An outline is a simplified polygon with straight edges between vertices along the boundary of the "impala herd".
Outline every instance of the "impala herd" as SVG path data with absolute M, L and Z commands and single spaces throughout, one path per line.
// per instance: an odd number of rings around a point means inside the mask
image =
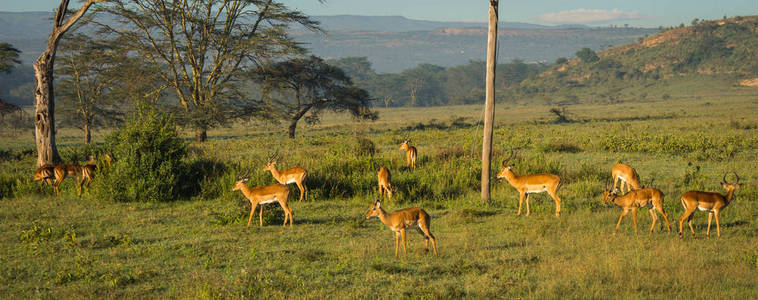
M 635 234 L 637 234 L 637 208 L 647 207 L 652 219 L 652 224 L 649 231 L 652 235 L 659 214 L 663 217 L 668 232 L 671 232 L 668 215 L 663 208 L 664 194 L 657 188 L 641 186 L 638 172 L 629 165 L 620 163 L 611 168 L 611 177 L 605 185 L 603 203 L 614 203 L 623 209 L 613 233 L 616 233 L 623 218 L 631 211 Z M 289 222 L 291 228 L 293 221 L 293 211 L 288 204 L 290 189 L 287 184 L 295 183 L 300 192 L 299 201 L 308 200 L 308 190 L 304 182 L 308 173 L 304 168 L 298 167 L 278 171 L 276 164 L 279 157 L 277 151 L 268 158 L 263 170 L 270 171 L 272 176 L 278 183 L 251 188 L 245 184 L 248 180 L 247 176 L 238 177 L 232 188 L 233 192 L 239 190 L 252 203 L 247 226 L 251 225 L 253 215 L 257 206 L 260 206 L 259 217 L 259 226 L 263 226 L 262 213 L 264 204 L 278 202 L 285 214 L 283 226 Z M 395 233 L 395 257 L 397 258 L 401 238 L 403 251 L 406 255 L 406 229 L 415 228 L 424 236 L 427 252 L 431 241 L 433 252 L 437 255 L 436 239 L 430 230 L 431 218 L 427 212 L 417 207 L 407 208 L 388 213 L 383 209 L 380 198 L 386 195 L 390 201 L 397 187 L 391 184 L 390 170 L 383 166 L 377 170 L 378 186 L 378 195 L 364 215 L 367 219 L 375 216 Z M 521 215 L 522 204 L 526 199 L 526 216 L 530 216 L 529 194 L 546 192 L 556 203 L 555 216 L 560 218 L 561 206 L 561 198 L 557 195 L 562 183 L 560 176 L 553 174 L 530 174 L 516 175 L 508 163 L 514 158 L 518 149 L 511 148 L 509 157 L 504 160 L 497 178 L 504 179 L 519 192 L 519 203 L 517 215 Z M 725 195 L 719 193 L 698 191 L 690 191 L 683 194 L 680 199 L 685 211 L 679 221 L 679 237 L 683 237 L 683 222 L 687 219 L 693 238 L 695 235 L 692 220 L 695 210 L 708 211 L 708 225 L 706 235 L 710 236 L 711 221 L 715 214 L 717 233 L 720 238 L 719 213 L 732 202 L 735 190 L 741 186 L 740 179 L 736 173 L 732 172 L 736 178 L 736 183 L 727 182 L 725 173 L 721 184 L 727 191 Z M 59 186 L 67 176 L 76 178 L 79 197 L 90 184 L 97 166 L 91 158 L 89 163 L 82 166 L 76 164 L 44 165 L 38 168 L 34 174 L 34 181 L 41 181 L 40 190 L 46 183 L 53 186 L 56 194 L 59 195 Z M 409 139 L 404 139 L 399 148 L 405 151 L 408 171 L 416 170 L 417 148 L 410 145 Z M 112 157 L 106 153 L 104 158 L 105 168 L 110 167 Z M 609 185 L 612 178 L 613 186 Z

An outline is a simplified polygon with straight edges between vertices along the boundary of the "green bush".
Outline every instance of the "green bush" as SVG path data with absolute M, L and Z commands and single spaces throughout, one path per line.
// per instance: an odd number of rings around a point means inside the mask
M 187 154 L 187 144 L 177 138 L 176 124 L 173 119 L 149 106 L 144 105 L 138 108 L 134 116 L 127 121 L 125 127 L 114 132 L 106 138 L 106 147 L 111 151 L 115 160 L 110 168 L 101 172 L 101 180 L 95 182 L 92 192 L 100 198 L 108 198 L 118 201 L 170 201 L 176 199 L 180 191 L 177 185 L 182 176 L 183 164 L 182 160 Z

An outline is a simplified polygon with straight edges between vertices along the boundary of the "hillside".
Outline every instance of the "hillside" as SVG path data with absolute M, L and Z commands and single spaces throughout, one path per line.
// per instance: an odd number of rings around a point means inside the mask
M 535 78 L 523 82 L 518 91 L 525 98 L 539 99 L 550 102 L 580 101 L 607 102 L 642 100 L 649 96 L 668 96 L 701 94 L 755 92 L 745 86 L 758 86 L 758 16 L 751 16 L 700 22 L 692 26 L 673 28 L 631 43 L 614 47 L 598 53 L 596 61 L 585 61 L 577 57 L 555 66 Z

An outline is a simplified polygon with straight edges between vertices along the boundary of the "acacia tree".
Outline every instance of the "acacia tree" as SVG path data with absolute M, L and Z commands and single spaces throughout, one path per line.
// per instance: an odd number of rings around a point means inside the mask
M 18 58 L 20 51 L 12 46 L 10 43 L 0 42 L 0 72 L 6 73 L 6 74 L 11 72 L 14 65 L 22 63 Z
M 245 70 L 262 64 L 270 59 L 303 51 L 286 33 L 287 27 L 294 23 L 316 31 L 320 30 L 317 23 L 298 11 L 290 10 L 283 4 L 270 0 L 114 0 L 102 10 L 112 15 L 122 26 L 112 26 L 101 24 L 106 33 L 127 41 L 133 51 L 155 65 L 161 66 L 157 74 L 167 86 L 175 91 L 179 104 L 185 113 L 184 117 L 185 123 L 196 130 L 196 140 L 203 141 L 209 128 L 218 125 L 233 116 L 239 116 L 240 112 L 253 111 L 256 103 L 241 96 L 236 84 Z
M 38 156 L 37 163 L 39 167 L 45 164 L 55 164 L 61 161 L 55 143 L 54 101 L 53 76 L 54 64 L 58 43 L 63 36 L 86 12 L 94 3 L 105 1 L 103 0 L 87 0 L 80 9 L 67 18 L 69 0 L 61 0 L 55 16 L 53 20 L 53 29 L 48 39 L 46 47 L 40 56 L 33 65 L 35 76 L 35 139 Z
M 330 110 L 339 112 L 347 110 L 356 118 L 375 120 L 378 116 L 370 110 L 369 105 L 371 100 L 367 91 L 352 85 L 350 78 L 338 67 L 328 64 L 323 60 L 315 56 L 310 56 L 305 58 L 296 58 L 272 64 L 251 75 L 257 82 L 261 83 L 263 92 L 276 110 L 281 111 L 285 119 L 289 121 L 288 136 L 294 138 L 297 124 L 306 114 L 311 113 L 305 120 L 311 123 L 318 122 L 320 113 L 324 110 Z M 274 97 L 278 93 L 280 100 Z M 294 97 L 289 96 L 294 93 Z
M 13 70 L 13 65 L 22 63 L 18 59 L 20 51 L 12 46 L 11 44 L 0 42 L 0 72 L 8 74 Z M 5 103 L 1 98 L 0 101 L 0 117 L 4 118 L 6 114 L 18 111 L 21 109 L 17 106 L 9 103 Z
M 126 52 L 120 49 L 117 45 L 96 41 L 84 34 L 76 34 L 63 40 L 60 45 L 61 61 L 56 70 L 63 76 L 59 82 L 57 95 L 61 98 L 61 112 L 64 117 L 64 122 L 74 126 L 82 130 L 84 135 L 84 143 L 89 144 L 91 140 L 91 130 L 96 126 L 114 125 L 121 122 L 123 114 L 120 108 L 120 102 L 110 95 L 116 85 L 117 74 L 121 74 L 121 66 L 123 61 L 128 61 Z M 140 78 L 140 82 L 147 78 Z

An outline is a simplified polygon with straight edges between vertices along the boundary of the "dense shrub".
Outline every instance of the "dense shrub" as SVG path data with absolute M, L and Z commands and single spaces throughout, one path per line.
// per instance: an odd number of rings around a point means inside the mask
M 172 118 L 147 106 L 141 106 L 123 128 L 114 132 L 106 138 L 106 146 L 112 153 L 115 160 L 110 168 L 102 172 L 101 178 L 93 188 L 93 192 L 101 198 L 108 198 L 118 201 L 170 201 L 176 199 L 179 191 L 176 187 L 180 178 L 183 167 L 182 159 L 187 155 L 187 144 L 177 138 L 176 123 Z

